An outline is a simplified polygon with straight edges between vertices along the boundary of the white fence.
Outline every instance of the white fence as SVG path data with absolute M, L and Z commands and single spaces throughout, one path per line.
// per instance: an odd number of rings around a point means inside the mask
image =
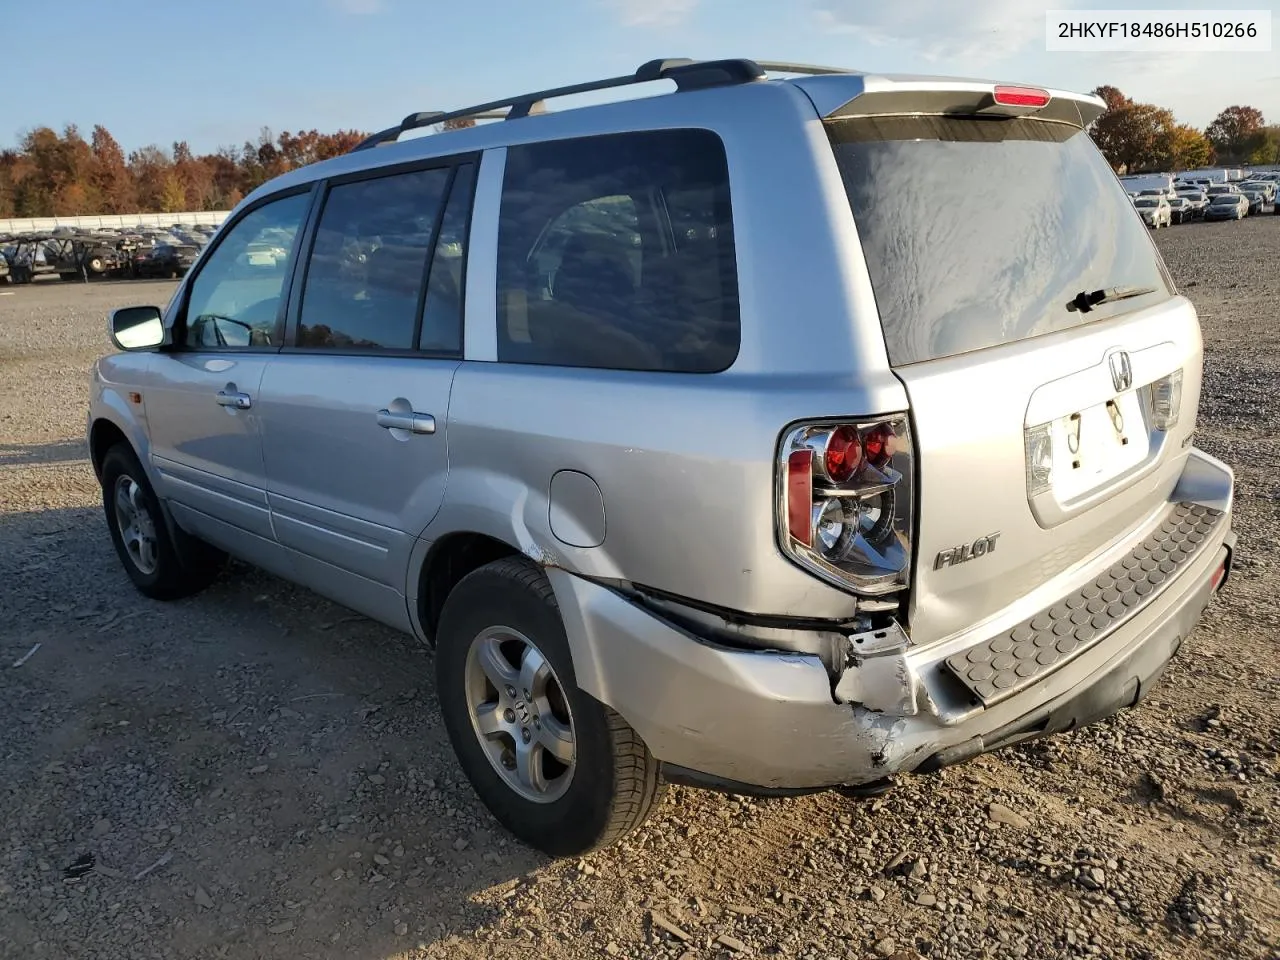
M 102 215 L 0 219 L 0 233 L 18 233 L 34 231 L 51 231 L 60 227 L 83 228 L 154 226 L 167 227 L 176 224 L 220 224 L 228 215 L 230 211 L 205 211 L 207 212 L 147 213 L 119 215 Z

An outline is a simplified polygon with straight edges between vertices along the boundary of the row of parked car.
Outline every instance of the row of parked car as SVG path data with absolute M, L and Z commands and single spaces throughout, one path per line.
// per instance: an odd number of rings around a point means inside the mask
M 1280 172 L 1258 174 L 1254 178 L 1236 183 L 1208 181 L 1174 181 L 1168 188 L 1158 187 L 1131 192 L 1130 196 L 1135 207 L 1148 227 L 1156 229 L 1194 220 L 1239 220 L 1251 215 L 1267 213 L 1280 214 L 1276 195 L 1280 188 Z
M 65 280 L 87 280 L 117 278 L 175 278 L 184 275 L 217 228 L 212 225 L 175 225 L 170 228 L 102 228 L 92 231 L 58 228 L 53 231 L 0 235 L 0 283 L 28 283 L 43 275 L 56 275 Z

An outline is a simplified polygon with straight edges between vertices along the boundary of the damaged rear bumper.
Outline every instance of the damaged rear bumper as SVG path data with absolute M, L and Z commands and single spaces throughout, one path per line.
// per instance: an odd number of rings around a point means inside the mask
M 725 647 L 690 633 L 610 589 L 559 570 L 548 570 L 564 617 L 579 687 L 622 714 L 660 760 L 681 772 L 730 789 L 799 790 L 878 781 L 897 773 L 930 771 L 1018 741 L 1065 730 L 1105 717 L 1142 699 L 1178 651 L 1229 572 L 1235 539 L 1230 529 L 1231 474 L 1206 456 L 1185 477 L 1167 511 L 1153 518 L 1142 544 L 1126 546 L 1052 610 L 1052 623 L 1034 619 L 916 650 L 895 630 L 851 639 L 849 665 L 833 686 L 830 673 L 818 655 Z M 1091 589 L 1120 596 L 1085 621 L 1075 615 L 1089 607 Z M 1078 644 L 1066 653 L 1044 640 L 1065 636 L 1059 624 L 1069 623 Z M 1057 659 L 1036 665 L 1040 651 L 1057 649 Z M 989 681 L 1007 672 L 1001 687 Z M 965 669 L 986 663 L 992 671 Z

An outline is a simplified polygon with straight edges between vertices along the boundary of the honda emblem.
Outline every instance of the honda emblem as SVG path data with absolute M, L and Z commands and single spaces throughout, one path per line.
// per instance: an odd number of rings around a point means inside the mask
M 1109 362 L 1113 385 L 1117 393 L 1121 393 L 1129 389 L 1132 383 L 1132 373 L 1129 355 L 1124 351 L 1117 351 L 1110 356 Z

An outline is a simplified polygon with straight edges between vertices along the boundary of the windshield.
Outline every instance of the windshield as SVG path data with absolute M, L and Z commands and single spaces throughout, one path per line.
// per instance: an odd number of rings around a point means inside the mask
M 865 255 L 891 362 L 897 365 L 950 356 L 1064 330 L 1151 305 L 1173 294 L 1146 228 L 1114 174 L 1083 129 L 1025 118 L 882 117 L 842 120 L 827 125 Z M 1113 288 L 1153 288 L 1152 294 L 1106 304 L 1085 313 L 1063 307 L 1081 292 Z
M 1221 194 L 1214 197 L 1212 203 L 1218 205 L 1226 205 L 1239 203 L 1236 196 L 1231 194 Z
M 1159 205 L 1159 201 L 1153 198 L 1141 198 L 1136 201 L 1136 206 L 1143 207 L 1156 207 Z

